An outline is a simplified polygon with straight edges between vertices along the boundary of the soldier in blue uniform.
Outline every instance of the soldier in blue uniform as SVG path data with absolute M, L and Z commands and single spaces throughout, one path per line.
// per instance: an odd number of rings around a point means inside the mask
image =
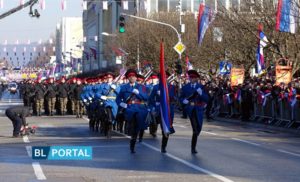
M 204 86 L 198 83 L 198 80 L 200 76 L 195 70 L 190 70 L 189 69 L 188 74 L 190 81 L 191 82 L 187 84 L 182 87 L 180 99 L 189 118 L 193 129 L 193 134 L 191 144 L 191 152 L 194 154 L 198 153 L 197 152 L 196 148 L 197 140 L 197 139 L 202 129 L 203 119 L 203 111 L 206 106 L 206 104 L 208 101 L 208 97 L 204 90 Z
M 160 107 L 160 95 L 159 84 L 155 84 L 153 88 L 149 98 L 149 104 L 152 113 L 155 118 L 155 121 L 152 122 L 150 126 L 150 134 L 153 134 L 151 135 L 156 136 L 157 128 L 159 123 L 162 131 L 162 138 L 161 151 L 162 153 L 166 153 L 166 148 L 168 141 L 168 139 L 169 135 L 164 133 L 163 130 L 161 122 Z M 177 89 L 175 85 L 168 83 L 168 87 L 170 106 L 170 112 L 171 120 L 173 123 L 174 117 L 174 111 L 177 99 Z M 166 72 L 166 76 L 169 77 L 171 73 L 167 72 Z
M 118 106 L 116 102 L 116 97 L 119 93 L 120 89 L 116 84 L 113 83 L 114 76 L 115 77 L 113 73 L 106 73 L 105 76 L 105 80 L 106 78 L 107 82 L 102 84 L 102 87 L 101 92 L 100 92 L 96 94 L 103 102 L 103 103 L 105 114 L 106 121 L 104 121 L 109 123 L 104 123 L 106 128 L 105 129 L 105 135 L 109 138 L 110 138 L 112 127 L 115 123 L 117 113 L 118 109 Z
M 139 131 L 147 129 L 146 119 L 148 112 L 146 103 L 148 99 L 147 91 L 145 86 L 141 85 L 136 82 L 137 78 L 137 73 L 134 69 L 129 69 L 125 75 L 127 79 L 128 77 L 129 83 L 125 84 L 126 85 L 121 86 L 119 94 L 117 97 L 117 102 L 119 106 L 125 109 L 124 115 L 127 122 L 129 122 L 130 126 L 130 135 L 131 133 L 130 147 L 131 153 L 135 153 L 135 145 L 137 137 Z

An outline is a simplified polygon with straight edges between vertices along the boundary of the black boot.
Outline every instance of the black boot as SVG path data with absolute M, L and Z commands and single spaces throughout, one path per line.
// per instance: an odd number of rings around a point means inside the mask
M 163 136 L 162 140 L 161 149 L 161 153 L 166 153 L 167 152 L 166 149 L 167 144 L 168 140 L 168 137 Z
M 191 152 L 192 154 L 196 154 L 197 152 L 196 148 L 197 140 L 198 137 L 197 134 L 193 134 L 192 138 L 191 147 Z
M 135 146 L 136 140 L 135 139 L 131 139 L 130 142 L 130 150 L 132 154 L 135 153 Z

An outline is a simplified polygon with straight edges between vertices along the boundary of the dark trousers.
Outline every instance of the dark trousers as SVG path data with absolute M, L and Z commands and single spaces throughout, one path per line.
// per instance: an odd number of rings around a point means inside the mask
M 8 118 L 12 121 L 13 127 L 13 135 L 18 135 L 20 134 L 20 130 L 22 126 L 22 124 L 25 125 L 27 124 L 25 122 L 24 124 L 22 118 L 16 115 L 9 110 L 7 110 L 6 113 L 5 113 Z

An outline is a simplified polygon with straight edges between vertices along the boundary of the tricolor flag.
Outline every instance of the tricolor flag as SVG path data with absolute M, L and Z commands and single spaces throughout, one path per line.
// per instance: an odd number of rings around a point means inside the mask
M 267 38 L 262 30 L 262 26 L 260 23 L 258 30 L 259 35 L 258 46 L 256 55 L 257 65 L 257 70 L 256 70 L 258 74 L 261 74 L 262 72 L 265 68 L 264 56 L 263 51 L 264 47 L 266 46 L 268 42 Z
M 66 10 L 67 6 L 67 1 L 66 0 L 62 0 L 61 3 L 61 8 L 62 10 Z
M 299 4 L 298 4 L 293 0 L 278 0 L 278 4 L 276 22 L 276 29 L 277 31 L 295 33 L 296 31 L 296 24 L 297 26 L 296 18 L 299 18 Z
M 189 58 L 190 57 L 186 56 L 186 71 L 193 70 L 194 69 L 192 64 L 190 63 Z
M 45 0 L 40 0 L 40 8 L 43 10 L 45 10 L 46 6 Z
M 208 7 L 206 7 L 202 2 L 199 7 L 198 22 L 197 26 L 198 28 L 198 44 L 200 45 L 202 42 L 205 34 L 210 24 L 213 22 L 214 18 L 214 13 L 212 9 Z
M 159 85 L 160 93 L 160 109 L 162 126 L 164 134 L 170 134 L 175 133 L 172 123 L 173 125 L 172 120 L 170 113 L 170 105 L 169 98 L 168 87 L 166 79 L 165 65 L 164 60 L 164 49 L 163 42 L 161 42 L 160 49 L 160 80 Z

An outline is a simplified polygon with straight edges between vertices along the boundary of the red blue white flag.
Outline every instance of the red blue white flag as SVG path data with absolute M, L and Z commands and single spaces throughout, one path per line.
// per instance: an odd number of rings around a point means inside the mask
M 160 80 L 159 85 L 160 93 L 160 109 L 162 126 L 164 134 L 170 134 L 175 133 L 175 130 L 174 130 L 172 121 L 170 113 L 170 106 L 168 89 L 166 76 L 164 58 L 164 47 L 163 42 L 161 42 L 160 49 Z
M 296 31 L 297 23 L 296 19 L 299 18 L 299 4 L 295 3 L 297 2 L 293 0 L 278 0 L 277 14 L 276 21 L 276 29 L 277 31 L 295 33 Z
M 259 35 L 258 46 L 256 55 L 257 65 L 257 70 L 256 70 L 258 74 L 261 74 L 262 72 L 265 68 L 265 64 L 263 50 L 265 46 L 266 48 L 266 46 L 268 42 L 267 38 L 262 30 L 262 26 L 260 23 L 258 30 Z
M 198 44 L 200 45 L 202 42 L 205 34 L 210 24 L 213 22 L 214 18 L 214 13 L 212 9 L 206 6 L 202 3 L 201 3 L 199 7 L 198 22 Z

